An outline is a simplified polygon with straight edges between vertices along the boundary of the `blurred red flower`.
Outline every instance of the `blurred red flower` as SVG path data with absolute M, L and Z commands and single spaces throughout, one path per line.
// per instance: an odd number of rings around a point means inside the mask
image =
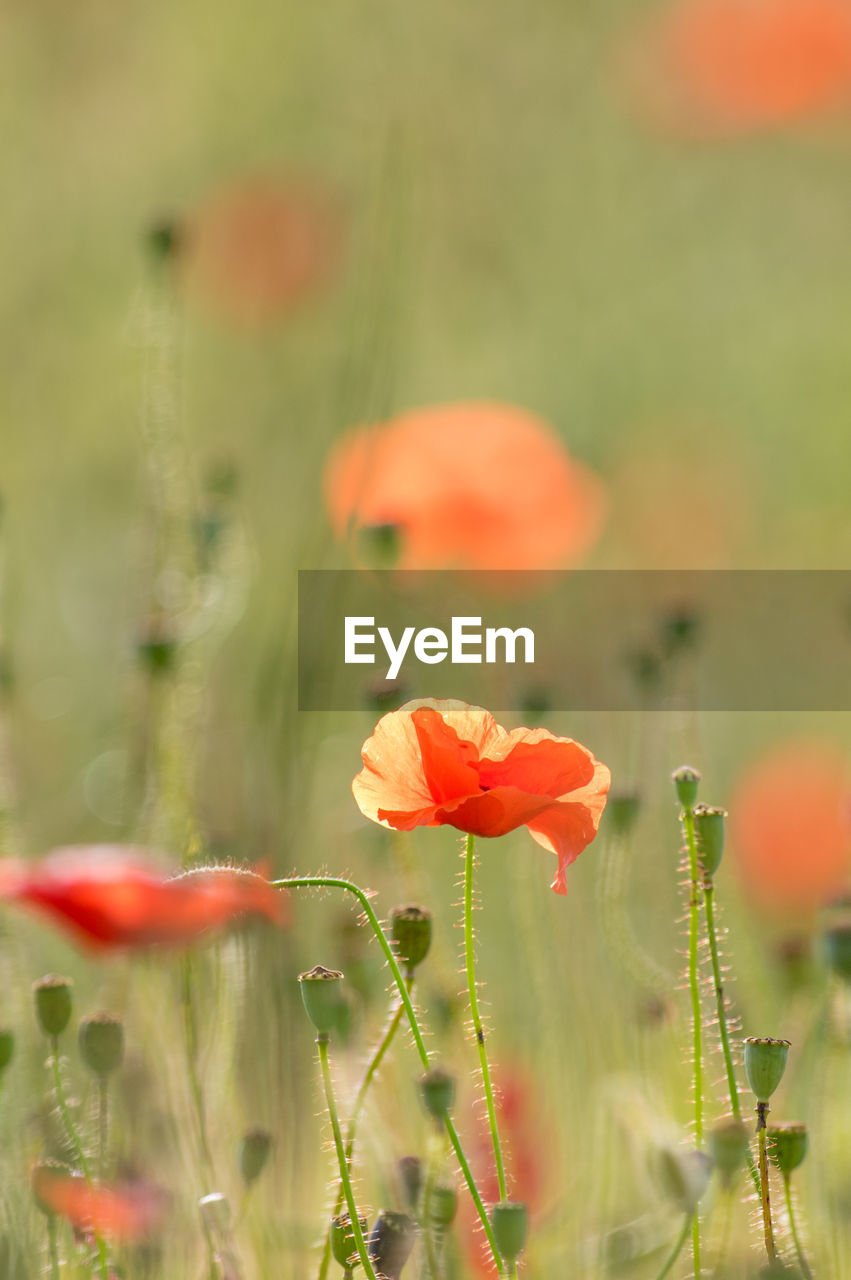
M 354 429 L 338 442 L 328 457 L 324 479 L 326 502 L 337 538 L 366 528 L 392 526 L 401 538 L 400 566 L 407 569 L 544 570 L 574 565 L 591 549 L 600 532 L 605 507 L 601 483 L 582 465 L 572 460 L 551 428 L 533 414 L 509 405 L 486 402 L 462 402 L 409 411 L 384 424 Z
M 664 125 L 678 132 L 724 135 L 780 126 L 851 103 L 851 8 L 846 0 L 682 0 L 657 16 L 639 44 L 636 68 L 642 77 L 638 83 L 643 105 Z
M 558 856 L 558 870 L 551 886 L 557 893 L 566 894 L 565 870 L 595 837 L 610 785 L 610 772 L 582 745 L 539 728 L 506 730 L 484 709 L 451 700 L 414 701 L 382 718 L 361 751 L 365 769 L 352 781 L 354 797 L 362 813 L 373 821 L 400 831 L 422 826 L 448 825 L 478 836 L 497 837 L 525 825 L 538 843 Z
M 324 286 L 337 269 L 340 256 L 341 216 L 328 194 L 311 181 L 258 176 L 239 179 L 215 192 L 190 215 L 178 258 L 185 287 L 192 298 L 234 322 L 251 326 L 268 324 L 285 317 Z
M 33 1176 L 33 1190 L 39 1201 L 49 1210 L 67 1219 L 76 1230 L 111 1239 L 135 1241 L 151 1233 L 159 1225 L 167 1206 L 167 1198 L 160 1188 L 141 1182 L 133 1182 L 112 1186 L 91 1184 L 83 1178 L 44 1165 L 37 1168 Z
M 851 779 L 848 760 L 839 749 L 828 742 L 805 741 L 782 744 L 758 760 L 741 779 L 730 804 L 731 848 L 749 897 L 770 912 L 788 916 L 810 913 L 847 885 L 851 861 Z
M 35 864 L 7 860 L 0 865 L 0 898 L 26 904 L 48 915 L 84 944 L 99 950 L 183 945 L 197 940 L 203 933 L 229 924 L 242 915 L 261 915 L 276 924 L 284 923 L 285 897 L 262 877 L 250 871 L 227 867 L 202 868 L 171 876 L 161 871 L 144 850 L 129 846 L 100 845 L 62 848 Z

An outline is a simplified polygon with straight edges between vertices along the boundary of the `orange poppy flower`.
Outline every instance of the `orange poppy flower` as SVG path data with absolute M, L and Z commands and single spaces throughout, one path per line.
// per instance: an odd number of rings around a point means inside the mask
M 183 281 L 189 294 L 210 309 L 235 322 L 249 326 L 264 325 L 288 316 L 294 309 L 323 288 L 336 269 L 340 255 L 340 215 L 327 194 L 311 182 L 290 181 L 260 176 L 241 179 L 215 192 L 190 215 L 178 260 Z
M 44 1165 L 36 1169 L 33 1178 L 33 1189 L 37 1198 L 46 1208 L 68 1220 L 76 1230 L 115 1240 L 135 1241 L 149 1234 L 159 1223 L 166 1209 L 166 1195 L 158 1188 L 138 1181 L 114 1186 L 91 1184 L 81 1177 Z
M 642 97 L 655 115 L 675 129 L 720 135 L 784 125 L 851 102 L 851 8 L 846 0 L 683 0 L 658 18 L 641 48 Z
M 37 864 L 7 861 L 0 865 L 0 898 L 29 905 L 53 918 L 78 940 L 97 950 L 183 945 L 197 940 L 203 933 L 232 923 L 240 915 L 260 915 L 276 924 L 283 924 L 285 903 L 280 893 L 254 872 L 227 867 L 209 867 L 170 877 L 156 868 L 144 850 L 126 846 L 100 846 L 60 848 Z
M 753 766 L 741 780 L 730 804 L 731 848 L 748 894 L 768 911 L 787 916 L 811 913 L 847 885 L 851 861 L 851 783 L 848 759 L 832 744 L 813 740 L 785 744 L 769 752 Z
M 539 728 L 507 731 L 484 709 L 452 700 L 413 701 L 383 717 L 361 751 L 365 769 L 353 780 L 353 794 L 362 813 L 379 824 L 402 831 L 421 826 L 449 825 L 476 835 L 496 838 L 524 825 L 538 843 L 558 856 L 558 870 L 551 886 L 557 893 L 566 894 L 565 870 L 595 837 L 610 785 L 610 772 L 582 745 Z
M 583 466 L 571 459 L 550 426 L 532 414 L 514 406 L 487 402 L 462 402 L 409 411 L 384 424 L 353 430 L 339 441 L 328 458 L 324 479 L 326 501 L 334 531 L 342 541 L 350 532 L 372 527 L 392 526 L 401 539 L 400 566 L 407 569 L 542 570 L 572 566 L 592 548 L 602 526 L 604 503 L 601 483 Z

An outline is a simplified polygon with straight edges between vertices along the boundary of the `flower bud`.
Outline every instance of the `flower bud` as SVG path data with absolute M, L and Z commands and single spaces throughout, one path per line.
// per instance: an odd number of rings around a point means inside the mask
M 330 1238 L 332 1254 L 339 1265 L 345 1270 L 351 1270 L 353 1261 L 357 1261 L 357 1250 L 350 1215 L 345 1212 L 332 1218 L 330 1226 Z M 368 1223 L 365 1217 L 358 1218 L 362 1233 L 366 1234 Z
M 155 618 L 137 639 L 136 651 L 141 664 L 145 666 L 151 675 L 160 676 L 170 673 L 174 667 L 178 648 L 176 638 L 165 622 Z
M 671 656 L 694 645 L 698 636 L 700 624 L 700 615 L 686 605 L 675 609 L 661 620 L 662 641 L 667 654 Z
M 320 1036 L 327 1037 L 336 1027 L 339 1020 L 342 995 L 341 985 L 344 976 L 341 972 L 327 969 L 321 966 L 316 967 L 299 975 L 300 988 L 306 1013 Z
M 368 1238 L 368 1253 L 378 1274 L 388 1280 L 397 1280 L 413 1248 L 416 1227 L 414 1221 L 407 1214 L 381 1209 L 378 1214 Z
M 48 975 L 34 984 L 33 988 L 37 1020 L 42 1031 L 46 1036 L 54 1038 L 62 1034 L 70 1020 L 72 1012 L 72 980 L 54 975 Z
M 749 1145 L 749 1136 L 745 1125 L 739 1120 L 730 1118 L 717 1124 L 710 1133 L 710 1149 L 714 1165 L 726 1187 L 730 1187 L 736 1175 L 741 1169 L 745 1162 Z
M 442 1124 L 453 1105 L 455 1094 L 455 1080 L 453 1076 L 440 1067 L 433 1067 L 420 1078 L 420 1087 L 423 1101 L 428 1112 L 435 1120 Z
M 745 1040 L 745 1068 L 749 1085 L 758 1102 L 767 1103 L 781 1082 L 787 1063 L 790 1045 L 789 1040 L 751 1037 Z
M 704 1152 L 694 1149 L 684 1149 L 668 1146 L 657 1148 L 655 1155 L 655 1171 L 662 1191 L 679 1211 L 685 1213 L 692 1213 L 708 1188 L 712 1167 L 710 1158 Z
M 513 1263 L 525 1248 L 528 1232 L 528 1210 L 526 1204 L 506 1201 L 495 1204 L 491 1210 L 490 1217 L 497 1249 L 505 1261 Z
M 726 810 L 698 803 L 694 808 L 695 832 L 699 863 L 705 879 L 711 880 L 721 863 L 724 847 Z
M 15 1037 L 14 1032 L 9 1029 L 0 1029 L 0 1075 L 6 1070 L 11 1062 L 14 1055 L 15 1045 Z
M 403 545 L 402 532 L 399 525 L 387 522 L 383 524 L 365 525 L 359 528 L 357 536 L 357 557 L 359 562 L 369 568 L 376 569 L 392 569 L 398 564 Z
M 808 1130 L 805 1124 L 770 1125 L 767 1132 L 768 1144 L 768 1155 L 783 1175 L 787 1177 L 802 1164 L 808 1150 Z
M 846 982 L 851 983 L 851 919 L 847 919 L 833 925 L 824 932 L 823 939 L 824 951 L 828 963 L 835 973 Z
M 145 233 L 146 245 L 153 259 L 158 262 L 163 262 L 172 258 L 180 247 L 183 237 L 182 231 L 179 223 L 171 218 L 161 217 L 148 226 Z
M 633 791 L 621 791 L 610 794 L 607 809 L 609 816 L 609 824 L 617 834 L 622 835 L 627 833 L 633 826 L 638 816 L 640 808 L 640 799 L 637 793 Z
M 113 1015 L 104 1012 L 89 1016 L 81 1021 L 79 1032 L 79 1044 L 81 1055 L 86 1065 L 98 1076 L 105 1078 L 120 1067 L 124 1053 L 124 1029 L 122 1021 Z
M 438 1230 L 443 1231 L 447 1230 L 454 1220 L 457 1210 L 457 1193 L 453 1187 L 445 1185 L 439 1185 L 432 1188 L 429 1206 L 429 1214 L 430 1224 Z
M 390 912 L 391 934 L 399 962 L 411 973 L 425 958 L 430 949 L 432 934 L 432 913 L 416 904 L 394 907 Z
M 415 1213 L 422 1187 L 423 1175 L 422 1161 L 417 1156 L 406 1156 L 399 1159 L 396 1166 L 403 1195 L 407 1207 L 410 1211 Z
M 672 775 L 679 803 L 684 810 L 692 810 L 697 800 L 698 791 L 701 774 L 692 767 L 686 765 L 677 769 Z
M 265 1130 L 259 1128 L 248 1131 L 244 1134 L 241 1141 L 239 1151 L 239 1162 L 241 1175 L 247 1188 L 259 1177 L 266 1165 L 270 1154 L 272 1143 L 271 1135 Z

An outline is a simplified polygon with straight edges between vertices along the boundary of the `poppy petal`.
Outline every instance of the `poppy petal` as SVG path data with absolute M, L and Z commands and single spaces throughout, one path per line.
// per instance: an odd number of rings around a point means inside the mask
M 594 761 L 589 751 L 570 739 L 556 738 L 545 730 L 520 729 L 506 735 L 511 749 L 501 758 L 484 760 L 479 770 L 481 785 L 491 788 L 505 783 L 532 793 L 558 798 L 587 785 L 594 776 Z
M 595 837 L 606 801 L 611 779 L 610 770 L 597 761 L 593 782 L 567 800 L 557 802 L 539 816 L 526 824 L 533 838 L 541 845 L 558 856 L 558 868 L 551 887 L 556 893 L 563 895 L 567 892 L 565 871 Z

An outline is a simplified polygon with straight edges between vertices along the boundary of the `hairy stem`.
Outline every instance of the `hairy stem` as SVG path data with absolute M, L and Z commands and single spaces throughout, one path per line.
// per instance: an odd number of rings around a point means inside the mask
M 91 1168 L 67 1101 L 61 1069 L 58 1038 L 54 1036 L 50 1038 L 51 1050 L 51 1062 L 55 1096 L 62 1121 L 80 1168 L 87 1182 L 92 1183 Z M 102 1280 L 110 1280 L 105 1243 L 100 1235 L 95 1233 L 94 1237 L 98 1258 L 98 1272 Z
M 689 898 L 689 954 L 688 969 L 692 1011 L 693 1043 L 693 1077 L 695 1138 L 698 1148 L 703 1145 L 703 1097 L 702 1020 L 699 977 L 699 901 L 700 889 L 699 868 L 693 810 L 689 808 L 683 808 L 681 818 L 688 852 L 690 885 Z M 695 1277 L 700 1278 L 700 1226 L 699 1215 L 695 1211 L 691 1224 L 694 1270 Z
M 48 1250 L 50 1273 L 51 1280 L 60 1280 L 60 1262 L 58 1249 L 57 1230 L 55 1217 L 52 1214 L 47 1217 L 47 1230 Z
M 791 1189 L 791 1181 L 788 1173 L 783 1176 L 785 1202 L 792 1236 L 799 1264 L 806 1280 L 812 1280 L 812 1272 L 803 1250 L 798 1232 L 795 1212 Z
M 771 1214 L 766 1135 L 766 1118 L 769 1109 L 767 1103 L 759 1102 L 757 1108 L 757 1127 L 759 1150 L 759 1170 L 761 1189 L 761 1200 L 766 1253 L 769 1261 L 774 1261 L 776 1257 L 776 1252 Z

